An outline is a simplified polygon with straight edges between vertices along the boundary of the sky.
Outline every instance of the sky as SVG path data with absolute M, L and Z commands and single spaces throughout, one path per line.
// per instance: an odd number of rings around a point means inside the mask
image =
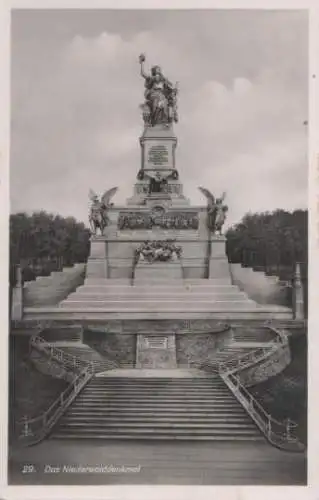
M 179 123 L 174 126 L 177 139 L 176 164 L 185 193 L 196 206 L 206 204 L 197 186 L 204 186 L 217 196 L 226 190 L 229 209 L 227 225 L 237 223 L 248 212 L 284 209 L 307 208 L 307 130 L 304 124 L 308 116 L 308 21 L 306 11 L 184 10 L 57 10 L 15 10 L 12 15 L 11 60 L 11 128 L 10 171 L 11 212 L 42 210 L 76 218 L 87 223 L 89 188 L 100 194 L 114 186 L 120 187 L 113 202 L 120 205 L 133 194 L 133 188 L 140 165 L 140 151 L 139 138 L 144 127 L 139 106 L 143 101 L 144 83 L 139 73 L 138 55 L 143 52 L 146 56 L 146 67 L 160 65 L 165 76 L 173 82 L 179 81 Z

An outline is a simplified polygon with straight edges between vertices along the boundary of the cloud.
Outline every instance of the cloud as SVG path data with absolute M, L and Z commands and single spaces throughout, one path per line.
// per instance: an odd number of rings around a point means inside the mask
M 294 51 L 296 40 L 290 33 L 291 27 L 306 39 L 306 31 L 300 28 L 303 24 L 297 16 L 292 16 L 290 24 L 268 16 L 247 30 L 224 33 L 217 22 L 212 31 L 202 15 L 191 31 L 187 30 L 187 21 L 178 29 L 168 19 L 158 28 L 147 29 L 125 36 L 123 32 L 104 31 L 93 36 L 76 34 L 56 47 L 55 55 L 49 68 L 36 43 L 30 45 L 24 57 L 38 57 L 38 71 L 28 71 L 27 65 L 19 66 L 23 47 L 13 61 L 11 187 L 12 211 L 42 208 L 87 220 L 87 194 L 90 187 L 100 192 L 115 185 L 121 187 L 114 201 L 122 204 L 131 194 L 140 164 L 139 134 L 143 131 L 139 105 L 143 100 L 143 82 L 139 74 L 138 55 L 147 48 L 147 64 L 162 64 L 164 73 L 172 80 L 180 80 L 179 114 L 181 119 L 175 129 L 178 138 L 177 165 L 185 193 L 196 204 L 205 202 L 196 187 L 201 184 L 217 194 L 227 190 L 230 222 L 236 222 L 248 211 L 305 206 L 307 197 L 306 136 L 302 123 L 307 117 L 307 81 L 303 64 L 296 70 L 303 46 L 303 38 Z M 227 22 L 229 29 L 236 25 L 233 13 Z

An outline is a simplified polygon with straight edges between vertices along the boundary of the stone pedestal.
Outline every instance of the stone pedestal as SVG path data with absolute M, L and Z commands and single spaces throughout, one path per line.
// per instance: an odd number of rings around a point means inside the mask
M 149 263 L 144 261 L 140 261 L 137 265 L 135 269 L 134 278 L 134 283 L 136 284 L 140 282 L 151 283 L 155 283 L 161 280 L 182 280 L 183 278 L 182 268 L 179 261 L 167 262 L 159 262 Z
M 215 235 L 211 237 L 209 253 L 210 253 L 209 264 L 209 279 L 222 279 L 226 281 L 231 284 L 229 265 L 228 260 L 226 254 L 226 238 L 223 236 L 215 236 Z
M 134 187 L 134 195 L 126 201 L 129 207 L 135 205 L 141 206 L 148 202 L 151 195 L 159 194 L 159 201 L 169 201 L 172 206 L 189 206 L 189 201 L 183 194 L 183 186 L 179 180 L 179 175 L 176 169 L 176 165 L 175 152 L 177 144 L 177 139 L 175 135 L 171 124 L 164 125 L 162 124 L 151 127 L 146 127 L 140 139 L 141 151 L 141 164 L 139 172 L 137 176 L 137 182 Z
M 108 278 L 108 265 L 107 246 L 107 242 L 105 237 L 92 237 L 91 241 L 90 256 L 87 263 L 86 274 L 86 278 Z
M 142 151 L 142 169 L 146 170 L 170 170 L 175 169 L 175 150 L 177 143 L 177 139 L 170 126 L 158 125 L 146 128 L 140 140 Z

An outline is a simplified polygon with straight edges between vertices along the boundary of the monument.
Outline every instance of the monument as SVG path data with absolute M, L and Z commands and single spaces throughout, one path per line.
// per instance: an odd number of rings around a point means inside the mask
M 184 194 L 177 158 L 177 139 L 173 126 L 178 122 L 177 104 L 178 86 L 167 79 L 159 66 L 153 66 L 149 73 L 145 68 L 145 56 L 139 56 L 140 72 L 145 84 L 144 101 L 141 106 L 143 124 L 140 138 L 141 162 L 136 168 L 136 181 L 132 195 L 122 207 L 110 202 L 117 191 L 117 186 L 107 190 L 101 198 L 90 190 L 92 204 L 89 217 L 92 231 L 90 256 L 87 263 L 85 284 L 59 304 L 59 311 L 67 317 L 68 310 L 72 318 L 79 319 L 120 322 L 123 328 L 154 330 L 155 326 L 144 322 L 156 322 L 157 331 L 163 324 L 163 332 L 170 333 L 185 321 L 192 321 L 191 328 L 195 329 L 204 322 L 208 328 L 213 328 L 214 322 L 231 319 L 266 319 L 275 317 L 291 318 L 291 310 L 274 306 L 262 306 L 249 299 L 246 294 L 233 284 L 225 248 L 226 239 L 222 232 L 228 208 L 225 204 L 225 194 L 216 198 L 207 188 L 199 187 L 207 200 L 206 206 L 194 206 Z

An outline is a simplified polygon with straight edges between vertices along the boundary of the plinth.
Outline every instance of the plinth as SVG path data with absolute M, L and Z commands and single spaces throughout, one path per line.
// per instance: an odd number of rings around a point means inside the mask
M 86 272 L 86 278 L 108 278 L 108 271 L 107 248 L 107 242 L 105 236 L 92 236 L 90 243 L 90 255 L 87 263 Z

